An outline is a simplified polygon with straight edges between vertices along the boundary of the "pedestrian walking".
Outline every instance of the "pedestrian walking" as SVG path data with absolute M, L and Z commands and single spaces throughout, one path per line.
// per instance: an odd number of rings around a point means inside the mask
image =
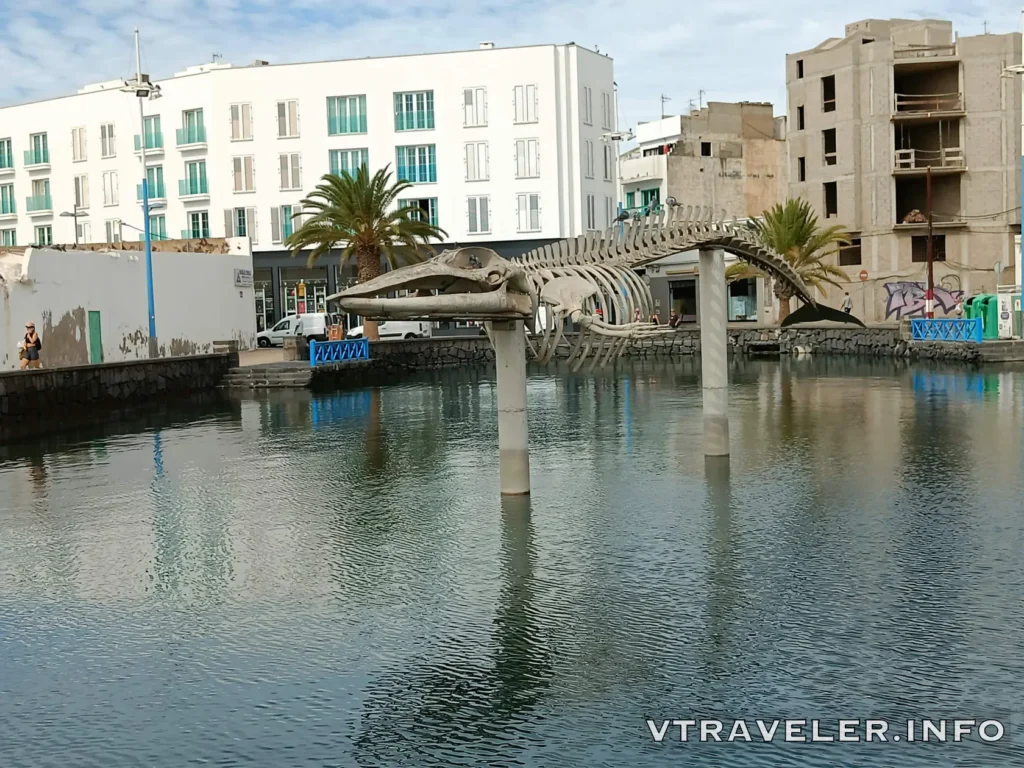
M 843 301 L 842 308 L 845 313 L 850 314 L 852 310 L 852 300 L 848 292 L 845 292 Z
M 41 363 L 40 358 L 40 352 L 42 348 L 41 340 L 36 331 L 34 324 L 30 322 L 25 326 L 26 332 L 23 340 L 24 344 L 24 356 L 21 361 L 21 369 L 24 370 L 27 368 L 38 369 Z

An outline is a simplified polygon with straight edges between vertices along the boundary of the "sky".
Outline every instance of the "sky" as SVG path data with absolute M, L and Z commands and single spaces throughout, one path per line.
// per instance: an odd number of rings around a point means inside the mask
M 934 0 L 930 3 L 895 0 L 718 0 L 711 2 L 656 0 L 628 3 L 605 0 L 385 0 L 45 0 L 41 3 L 0 0 L 0 106 L 76 92 L 84 84 L 131 76 L 135 69 L 132 28 L 139 25 L 143 42 L 143 67 L 155 80 L 222 54 L 222 61 L 242 65 L 257 59 L 278 63 L 477 48 L 480 41 L 492 41 L 498 46 L 573 42 L 611 55 L 619 88 L 620 129 L 660 117 L 662 94 L 668 97 L 665 114 L 678 114 L 701 101 L 771 101 L 777 114 L 785 114 L 784 54 L 805 50 L 830 37 L 842 37 L 845 24 L 865 18 L 942 18 L 951 20 L 961 36 L 980 34 L 1020 31 L 1022 4 L 999 0 Z

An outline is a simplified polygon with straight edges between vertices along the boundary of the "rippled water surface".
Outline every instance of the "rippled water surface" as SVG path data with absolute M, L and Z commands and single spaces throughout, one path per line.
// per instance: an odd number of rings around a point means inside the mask
M 706 465 L 701 453 L 700 379 L 690 364 L 624 367 L 591 376 L 536 371 L 529 381 L 533 492 L 531 501 L 501 504 L 497 487 L 494 385 L 489 372 L 454 371 L 396 386 L 321 397 L 290 391 L 165 415 L 146 424 L 110 425 L 101 433 L 0 449 L 0 767 L 359 766 L 1024 766 L 1024 482 L 1021 478 L 1024 376 L 818 360 L 805 363 L 736 363 L 731 377 L 732 466 Z M 706 744 L 652 741 L 645 719 L 700 718 L 998 718 L 1008 723 L 1008 738 L 996 744 Z

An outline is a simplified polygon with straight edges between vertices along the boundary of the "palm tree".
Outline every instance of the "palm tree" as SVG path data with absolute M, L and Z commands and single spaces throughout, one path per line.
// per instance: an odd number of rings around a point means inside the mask
M 790 198 L 783 204 L 777 204 L 771 209 L 764 212 L 762 218 L 753 220 L 750 225 L 761 244 L 784 258 L 810 288 L 816 288 L 824 296 L 826 285 L 840 286 L 839 280 L 850 281 L 845 271 L 833 264 L 825 263 L 824 259 L 837 252 L 840 246 L 850 244 L 849 233 L 841 226 L 821 228 L 810 204 L 801 198 Z M 790 301 L 794 292 L 788 283 L 777 279 L 773 281 L 774 291 L 780 302 L 779 321 L 783 321 L 790 313 Z M 762 272 L 743 261 L 730 266 L 726 271 L 727 281 L 767 276 Z
M 310 267 L 321 257 L 337 247 L 341 248 L 340 260 L 343 265 L 354 256 L 357 266 L 358 282 L 364 283 L 381 275 L 381 256 L 385 258 L 392 268 L 425 260 L 434 250 L 426 243 L 433 238 L 440 239 L 448 234 L 444 230 L 429 222 L 420 207 L 395 207 L 400 194 L 412 185 L 400 180 L 392 184 L 389 166 L 377 171 L 371 179 L 366 165 L 361 165 L 354 176 L 347 174 L 325 174 L 314 191 L 301 201 L 301 215 L 309 217 L 284 241 L 294 257 L 305 248 L 311 248 L 307 261 Z M 371 341 L 378 341 L 377 321 L 364 320 L 364 336 Z

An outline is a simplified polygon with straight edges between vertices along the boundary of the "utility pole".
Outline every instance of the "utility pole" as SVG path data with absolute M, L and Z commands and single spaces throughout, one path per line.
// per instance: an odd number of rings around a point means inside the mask
M 703 108 L 703 98 L 706 93 L 706 91 L 702 89 L 699 89 L 698 94 L 698 108 L 701 109 Z
M 927 266 L 926 318 L 933 319 L 934 315 L 933 307 L 934 303 L 934 276 L 933 215 L 932 182 L 932 170 L 929 164 L 926 173 L 926 202 L 928 227 L 926 256 Z

